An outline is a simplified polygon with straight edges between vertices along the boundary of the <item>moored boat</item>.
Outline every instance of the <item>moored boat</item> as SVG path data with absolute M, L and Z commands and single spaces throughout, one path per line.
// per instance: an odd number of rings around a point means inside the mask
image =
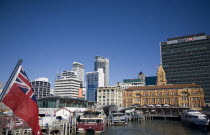
M 80 133 L 84 134 L 89 132 L 94 133 L 101 133 L 105 131 L 107 123 L 107 117 L 103 111 L 104 110 L 88 110 L 86 111 L 85 111 L 79 116 L 78 121 L 78 133 Z
M 181 121 L 185 124 L 191 126 L 195 125 L 198 126 L 208 126 L 209 124 L 209 120 L 205 114 L 203 114 L 197 110 L 195 109 L 191 109 L 183 111 L 183 112 L 181 116 Z
M 128 118 L 126 114 L 124 113 L 118 112 L 114 112 L 116 113 L 112 113 L 111 116 L 111 124 L 115 125 L 122 124 L 127 124 Z

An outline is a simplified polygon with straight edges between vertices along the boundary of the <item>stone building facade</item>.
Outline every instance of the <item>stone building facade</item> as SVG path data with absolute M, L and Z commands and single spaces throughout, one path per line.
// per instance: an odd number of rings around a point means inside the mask
M 123 106 L 123 91 L 125 91 L 118 86 L 109 86 L 107 87 L 99 87 L 97 90 L 97 102 L 101 105 L 117 105 L 118 107 Z
M 167 81 L 165 77 L 165 73 L 162 67 L 163 66 L 160 66 L 157 73 L 157 85 L 155 86 L 135 87 L 129 88 L 124 91 L 124 99 L 123 103 L 125 107 L 128 107 L 132 105 L 137 104 L 142 106 L 147 105 L 151 105 L 151 104 L 155 105 L 159 104 L 162 105 L 166 104 L 177 107 L 187 107 L 196 108 L 198 109 L 205 105 L 204 98 L 204 94 L 203 90 L 200 85 L 192 84 L 185 84 L 167 85 L 166 83 Z

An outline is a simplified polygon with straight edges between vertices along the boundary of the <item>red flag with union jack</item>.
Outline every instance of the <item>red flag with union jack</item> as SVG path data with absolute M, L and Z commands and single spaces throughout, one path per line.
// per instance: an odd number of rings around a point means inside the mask
M 34 135 L 41 135 L 41 132 L 39 124 L 38 116 L 39 112 L 38 111 L 38 107 L 34 93 L 34 92 L 27 76 L 21 65 L 22 60 L 20 60 L 17 65 L 5 87 L 2 93 L 1 92 L 0 100 L 12 110 L 15 114 L 26 122 L 31 128 Z

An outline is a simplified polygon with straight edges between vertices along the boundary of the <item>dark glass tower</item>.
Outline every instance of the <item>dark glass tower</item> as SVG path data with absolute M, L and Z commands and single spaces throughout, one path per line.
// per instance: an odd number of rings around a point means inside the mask
M 196 84 L 201 85 L 204 90 L 205 98 L 206 103 L 210 103 L 210 35 L 206 36 L 204 32 L 199 34 L 184 36 L 180 37 L 170 38 L 165 42 L 161 42 L 161 48 L 162 64 L 164 69 L 166 73 L 166 78 L 169 84 L 187 84 L 192 83 Z

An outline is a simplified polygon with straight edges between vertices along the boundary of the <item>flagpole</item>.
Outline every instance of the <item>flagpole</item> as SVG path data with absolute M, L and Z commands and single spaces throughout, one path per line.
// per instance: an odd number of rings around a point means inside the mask
M 3 97 L 5 94 L 8 88 L 16 73 L 18 69 L 22 62 L 22 58 L 21 60 L 20 58 L 14 69 L 11 75 L 10 76 L 10 77 L 7 82 L 0 96 L 0 103 L 2 101 Z

